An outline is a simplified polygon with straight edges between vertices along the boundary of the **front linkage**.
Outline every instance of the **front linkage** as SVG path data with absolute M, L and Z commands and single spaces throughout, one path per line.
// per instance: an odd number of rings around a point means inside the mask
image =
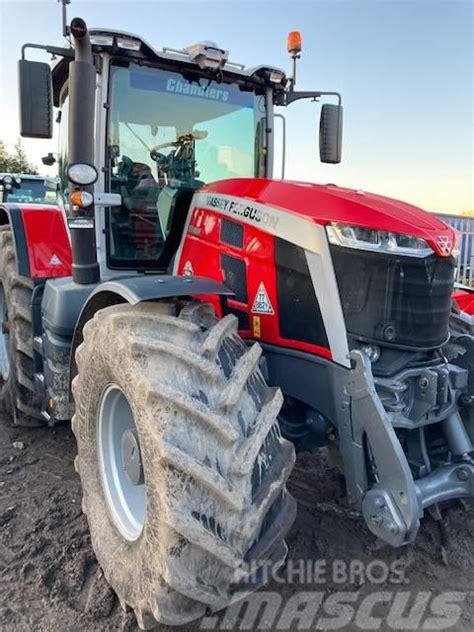
M 391 378 L 374 377 L 370 360 L 364 352 L 351 351 L 352 369 L 349 373 L 344 389 L 345 399 L 340 405 L 347 410 L 346 421 L 339 429 L 339 446 L 343 456 L 349 501 L 360 507 L 368 527 L 376 536 L 395 547 L 413 542 L 416 537 L 424 511 L 428 507 L 447 500 L 474 497 L 474 462 L 473 458 L 474 418 L 472 406 L 474 379 L 474 341 L 470 317 L 462 314 L 453 316 L 450 342 L 439 351 L 438 360 L 404 369 Z

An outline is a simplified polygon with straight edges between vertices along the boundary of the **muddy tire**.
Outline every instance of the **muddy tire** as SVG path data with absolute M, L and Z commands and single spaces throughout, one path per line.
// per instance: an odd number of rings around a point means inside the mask
M 83 508 L 89 523 L 93 548 L 104 573 L 124 608 L 132 607 L 142 630 L 159 624 L 180 625 L 201 617 L 208 609 L 217 610 L 260 586 L 261 580 L 252 563 L 264 559 L 276 567 L 284 563 L 287 551 L 284 537 L 295 517 L 295 502 L 286 489 L 286 482 L 294 463 L 294 447 L 281 437 L 277 417 L 283 399 L 279 389 L 267 387 L 259 368 L 260 346 L 247 347 L 237 335 L 237 319 L 231 315 L 217 321 L 209 304 L 190 303 L 176 316 L 174 306 L 146 302 L 137 306 L 117 305 L 102 310 L 84 327 L 84 341 L 77 351 L 78 374 L 73 383 L 76 411 L 72 424 L 79 450 L 75 464 L 83 486 Z M 143 498 L 133 491 L 129 487 L 142 488 Z
M 34 381 L 32 313 L 31 302 L 33 290 L 33 282 L 17 273 L 16 259 L 11 230 L 8 226 L 0 226 L 0 321 L 0 407 L 13 421 L 14 425 L 23 426 L 36 426 L 45 424 L 40 414 L 41 404 L 37 396 Z

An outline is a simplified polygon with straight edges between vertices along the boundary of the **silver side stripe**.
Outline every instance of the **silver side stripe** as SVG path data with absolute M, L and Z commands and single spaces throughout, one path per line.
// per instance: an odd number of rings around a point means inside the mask
M 332 353 L 334 361 L 346 367 L 350 367 L 348 356 L 349 351 L 348 346 L 346 328 L 337 284 L 324 228 L 319 226 L 324 234 L 321 244 L 321 250 L 317 252 L 305 251 L 307 262 L 316 296 L 319 304 L 323 321 L 325 326 L 330 349 Z
M 340 298 L 324 227 L 297 215 L 283 210 L 233 196 L 204 192 L 195 194 L 188 216 L 180 246 L 176 256 L 173 271 L 176 275 L 189 223 L 195 208 L 203 208 L 242 222 L 268 233 L 286 240 L 304 249 L 309 269 L 334 361 L 345 366 L 349 366 L 347 336 Z

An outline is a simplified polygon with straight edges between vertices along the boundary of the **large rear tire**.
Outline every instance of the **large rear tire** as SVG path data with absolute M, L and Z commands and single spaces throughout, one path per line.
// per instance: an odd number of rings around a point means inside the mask
M 76 351 L 78 374 L 73 383 L 76 411 L 72 425 L 79 449 L 75 464 L 83 486 L 83 508 L 89 523 L 93 547 L 104 574 L 118 596 L 123 607 L 133 607 L 142 630 L 154 627 L 157 622 L 172 625 L 184 624 L 202 616 L 207 609 L 220 610 L 238 596 L 258 588 L 263 578 L 247 581 L 254 562 L 267 561 L 277 567 L 284 563 L 287 552 L 284 538 L 295 517 L 295 502 L 286 489 L 286 482 L 294 464 L 294 447 L 281 437 L 277 417 L 283 399 L 279 389 L 267 387 L 259 368 L 260 346 L 247 347 L 237 335 L 237 319 L 231 315 L 217 321 L 209 304 L 190 303 L 176 316 L 174 306 L 146 302 L 137 306 L 119 305 L 100 310 L 84 327 L 84 342 Z
M 33 281 L 18 274 L 11 230 L 8 224 L 0 227 L 0 407 L 4 413 L 11 417 L 15 425 L 31 427 L 45 424 L 40 412 L 41 404 L 37 396 L 34 381 L 32 313 L 31 303 L 33 288 Z

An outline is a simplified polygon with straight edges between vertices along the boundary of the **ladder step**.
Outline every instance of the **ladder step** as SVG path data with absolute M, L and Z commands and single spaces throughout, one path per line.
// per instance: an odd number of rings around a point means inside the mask
M 43 355 L 43 340 L 41 336 L 35 336 L 33 340 L 33 347 L 34 351 L 35 351 L 41 355 Z

